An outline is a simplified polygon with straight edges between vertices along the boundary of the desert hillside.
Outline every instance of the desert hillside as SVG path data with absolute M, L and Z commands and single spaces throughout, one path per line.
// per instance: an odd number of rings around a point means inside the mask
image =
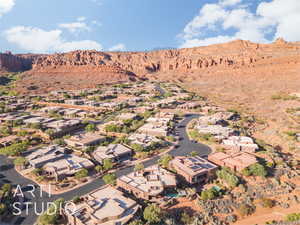
M 238 40 L 228 43 L 188 49 L 165 50 L 148 52 L 108 52 L 86 51 L 76 51 L 62 54 L 42 55 L 22 55 L 0 54 L 0 65 L 1 71 L 23 71 L 27 70 L 19 87 L 19 91 L 24 92 L 28 91 L 28 86 L 35 86 L 34 91 L 40 92 L 47 91 L 54 88 L 57 89 L 64 88 L 68 89 L 90 87 L 103 83 L 122 81 L 139 78 L 170 80 L 185 83 L 193 81 L 193 85 L 207 86 L 204 84 L 211 81 L 216 87 L 209 85 L 212 89 L 220 86 L 220 83 L 233 81 L 237 86 L 241 82 L 245 82 L 245 88 L 242 84 L 242 91 L 253 90 L 248 82 L 248 76 L 256 81 L 261 81 L 277 79 L 287 80 L 290 76 L 297 75 L 297 71 L 299 63 L 300 47 L 299 43 L 288 43 L 279 38 L 275 43 L 269 44 L 258 44 L 247 41 Z M 222 84 L 222 88 L 226 89 L 226 84 Z M 297 82 L 292 82 L 295 86 Z M 32 92 L 33 88 L 29 88 Z
M 287 119 L 286 110 L 288 108 L 299 106 L 299 101 L 276 101 L 271 98 L 275 95 L 286 95 L 293 92 L 300 92 L 300 43 L 289 43 L 279 39 L 271 44 L 260 44 L 239 40 L 228 43 L 188 49 L 166 50 L 147 52 L 114 52 L 76 51 L 62 54 L 42 55 L 5 55 L 0 57 L 1 71 L 22 71 L 26 70 L 17 86 L 18 92 L 44 92 L 56 89 L 74 89 L 95 87 L 100 84 L 140 79 L 141 78 L 177 82 L 196 92 L 209 97 L 218 103 L 226 107 L 252 113 L 263 121 L 268 122 L 269 126 L 264 132 L 260 132 L 259 136 L 272 143 L 282 142 L 280 132 L 288 126 L 293 126 L 292 122 Z M 31 62 L 30 69 L 27 61 Z

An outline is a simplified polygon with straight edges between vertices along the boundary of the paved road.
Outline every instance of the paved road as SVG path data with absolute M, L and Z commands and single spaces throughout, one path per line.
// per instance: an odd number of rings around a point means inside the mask
M 66 200 L 70 200 L 76 195 L 80 196 L 88 193 L 95 189 L 100 187 L 104 185 L 103 179 L 99 178 L 90 183 L 71 191 L 62 194 L 49 196 L 47 193 L 42 192 L 42 196 L 40 196 L 40 189 L 36 183 L 35 197 L 33 197 L 31 193 L 27 192 L 26 193 L 24 189 L 25 201 L 35 204 L 29 208 L 28 214 L 24 209 L 21 214 L 17 219 L 17 221 L 13 224 L 32 225 L 36 221 L 37 217 L 35 211 L 40 212 L 47 208 L 47 202 L 51 202 L 58 198 L 63 198 Z M 174 156 L 184 156 L 188 154 L 193 151 L 197 151 L 200 156 L 207 156 L 211 151 L 209 147 L 205 145 L 199 143 L 195 143 L 189 140 L 186 131 L 186 125 L 193 119 L 194 119 L 200 116 L 196 114 L 190 114 L 185 117 L 185 119 L 178 124 L 176 129 L 181 140 L 180 141 L 178 147 L 168 153 Z M 1 183 L 10 183 L 13 185 L 19 184 L 22 188 L 29 184 L 34 184 L 32 181 L 27 179 L 20 175 L 15 171 L 11 160 L 8 159 L 3 156 L 0 156 L 0 173 L 2 176 L 0 180 Z M 133 167 L 134 166 L 122 169 L 116 172 L 117 177 L 125 175 L 133 171 Z M 160 157 L 156 156 L 143 163 L 147 167 L 155 164 Z

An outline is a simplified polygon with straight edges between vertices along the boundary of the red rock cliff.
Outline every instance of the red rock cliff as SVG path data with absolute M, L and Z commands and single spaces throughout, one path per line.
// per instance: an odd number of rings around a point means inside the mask
M 24 57 L 16 55 L 11 54 L 10 52 L 5 52 L 7 53 L 0 53 L 0 72 L 18 72 L 28 70 L 32 69 L 31 68 L 33 59 L 29 57 Z

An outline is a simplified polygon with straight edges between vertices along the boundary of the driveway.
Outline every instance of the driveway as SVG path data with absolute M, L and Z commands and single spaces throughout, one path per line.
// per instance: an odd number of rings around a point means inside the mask
M 1 167 L 0 174 L 0 183 L 10 183 L 15 186 L 18 185 L 24 187 L 29 184 L 34 184 L 36 187 L 35 193 L 34 191 L 35 196 L 31 196 L 33 195 L 25 190 L 24 189 L 25 201 L 33 203 L 28 212 L 23 210 L 21 215 L 17 217 L 16 221 L 9 224 L 17 224 L 30 225 L 34 224 L 37 218 L 37 213 L 41 212 L 47 208 L 47 202 L 51 202 L 58 198 L 63 198 L 66 200 L 71 200 L 75 196 L 81 196 L 86 194 L 104 185 L 104 181 L 100 178 L 97 179 L 87 184 L 76 189 L 62 194 L 49 196 L 44 192 L 40 193 L 40 189 L 37 184 L 32 181 L 25 178 L 15 171 L 12 161 L 3 156 L 0 156 L 0 163 Z M 177 124 L 177 130 L 178 134 L 181 139 L 178 145 L 179 147 L 168 153 L 174 156 L 183 156 L 187 155 L 193 151 L 198 152 L 200 156 L 206 156 L 212 151 L 209 147 L 200 143 L 197 143 L 190 141 L 186 132 L 186 127 L 189 122 L 194 119 L 200 116 L 196 114 L 188 114 L 181 122 Z M 115 176 L 119 177 L 127 174 L 132 172 L 134 167 L 132 166 L 117 171 Z M 147 167 L 155 164 L 159 158 L 159 156 L 156 156 L 143 163 Z

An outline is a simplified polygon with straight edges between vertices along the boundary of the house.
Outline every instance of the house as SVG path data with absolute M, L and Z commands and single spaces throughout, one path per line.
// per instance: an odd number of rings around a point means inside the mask
M 138 107 L 134 108 L 134 111 L 137 113 L 145 113 L 146 111 L 150 111 L 154 110 L 154 108 L 149 106 L 140 106 L 142 107 Z
M 205 106 L 201 108 L 202 110 L 202 112 L 207 113 L 207 114 L 213 112 L 224 111 L 224 109 L 218 106 Z
M 50 107 L 45 107 L 40 109 L 39 111 L 43 113 L 48 113 L 53 112 L 58 113 L 63 109 L 61 107 L 53 106 L 48 106 Z
M 63 157 L 54 161 L 48 162 L 43 166 L 43 171 L 49 176 L 53 177 L 57 180 L 61 180 L 65 178 L 66 177 L 74 176 L 76 172 L 84 168 L 87 169 L 92 169 L 95 165 L 88 159 L 76 156 L 76 155 L 69 154 L 65 154 Z
M 141 171 L 137 171 L 121 177 L 117 181 L 117 186 L 121 189 L 136 196 L 138 198 L 139 198 L 151 201 L 155 201 L 162 197 L 164 191 L 168 188 L 175 188 L 177 183 L 175 175 L 157 165 L 153 165 L 155 166 L 148 167 Z
M 151 117 L 149 117 L 146 121 L 146 122 L 151 123 L 155 125 L 162 125 L 167 126 L 168 124 L 171 120 L 172 119 L 167 118 Z
M 137 114 L 133 113 L 124 113 L 120 114 L 117 118 L 117 119 L 122 121 L 125 120 L 132 120 L 136 118 L 137 116 Z
M 226 125 L 229 123 L 226 121 L 230 120 L 234 120 L 233 119 L 237 118 L 237 114 L 230 112 L 218 112 L 212 115 L 204 116 L 199 117 L 198 121 L 199 125 L 218 125 L 216 124 L 222 125 Z
M 255 156 L 248 153 L 242 152 L 237 152 L 232 154 L 228 153 L 218 152 L 216 152 L 209 155 L 208 156 L 208 160 L 216 164 L 217 165 L 224 167 L 228 167 L 233 170 L 236 171 L 242 171 L 243 169 L 248 167 L 258 162 Z
M 55 160 L 63 157 L 66 151 L 66 148 L 61 147 L 57 145 L 50 145 L 33 151 L 29 154 L 26 157 L 27 160 L 31 167 L 36 168 L 41 168 L 42 166 L 48 162 L 55 161 Z
M 135 201 L 129 198 L 124 196 L 122 192 L 110 186 L 105 186 L 107 187 L 102 187 L 82 197 L 84 199 L 80 203 L 76 204 L 76 208 L 73 204 L 66 204 L 66 207 L 64 208 L 64 212 L 68 220 L 68 224 L 73 225 L 94 225 L 99 224 L 104 225 L 125 224 L 134 217 L 140 207 Z
M 185 103 L 184 103 L 178 106 L 178 108 L 182 109 L 186 109 L 186 110 L 190 109 L 194 109 L 200 107 L 201 105 L 200 103 L 196 102 L 187 102 Z
M 72 176 L 79 170 L 83 168 L 90 169 L 94 167 L 94 164 L 90 160 L 70 154 L 66 154 L 67 150 L 66 148 L 61 147 L 57 145 L 53 145 L 44 147 L 37 150 L 33 151 L 26 156 L 27 161 L 32 168 L 42 168 L 45 173 L 50 176 L 54 176 L 58 180 L 62 179 L 68 176 Z
M 5 147 L 10 145 L 21 140 L 21 138 L 15 135 L 11 135 L 6 137 L 0 138 L 0 147 Z
M 156 136 L 161 137 L 168 136 L 169 132 L 169 130 L 167 126 L 165 125 L 156 124 L 152 123 L 147 123 L 145 124 L 137 130 L 138 133 L 142 133 L 148 135 Z
M 53 137 L 60 137 L 73 132 L 79 129 L 84 127 L 84 123 L 83 125 L 80 120 L 72 119 L 74 120 L 61 119 L 63 120 L 57 120 L 42 124 L 44 125 L 46 129 L 50 129 L 54 131 L 53 132 L 51 135 Z
M 20 121 L 24 121 L 24 120 L 29 118 L 32 116 L 28 115 L 23 115 L 19 113 L 4 113 L 0 115 L 0 122 L 5 122 Z
M 131 135 L 127 139 L 131 141 L 131 144 L 136 144 L 140 145 L 145 148 L 150 146 L 153 143 L 161 142 L 162 141 L 154 136 L 149 135 L 141 133 L 135 133 Z
M 206 182 L 213 176 L 215 172 L 218 167 L 212 163 L 198 156 L 192 157 L 186 157 L 178 156 L 180 157 L 176 157 L 170 162 L 170 166 L 176 170 L 178 174 L 185 178 L 185 180 L 191 184 L 201 183 L 205 183 Z
M 72 118 L 77 117 L 79 113 L 84 112 L 84 111 L 80 109 L 66 108 L 68 109 L 64 109 L 63 114 L 65 117 Z
M 102 163 L 104 159 L 111 159 L 113 162 L 118 163 L 130 159 L 132 155 L 132 149 L 121 144 L 110 144 L 107 146 L 101 146 L 96 149 L 93 153 L 93 157 L 99 162 Z
M 222 141 L 222 144 L 224 148 L 230 150 L 241 151 L 254 152 L 259 149 L 258 145 L 254 143 L 253 139 L 251 137 L 241 136 L 230 136 L 229 138 Z
M 29 124 L 41 124 L 41 125 L 45 123 L 48 123 L 56 120 L 53 118 L 44 117 L 38 116 L 33 116 L 24 120 L 23 121 L 24 123 L 28 125 Z
M 91 133 L 85 133 L 72 136 L 71 137 L 64 140 L 66 144 L 72 147 L 78 148 L 82 148 L 82 149 L 99 144 L 104 141 L 105 141 L 106 138 L 103 136 L 95 133 L 89 132 Z
M 83 105 L 84 103 L 84 101 L 79 99 L 67 99 L 69 100 L 65 100 L 65 104 L 72 105 Z
M 178 103 L 176 99 L 177 98 L 171 97 L 169 98 L 163 99 L 157 102 L 152 103 L 153 106 L 158 107 L 163 107 L 175 105 Z
M 222 140 L 229 137 L 230 136 L 235 134 L 235 131 L 232 129 L 228 127 L 224 127 L 220 125 L 198 125 L 200 126 L 196 126 L 196 128 L 198 131 L 200 133 L 213 135 L 217 140 Z

